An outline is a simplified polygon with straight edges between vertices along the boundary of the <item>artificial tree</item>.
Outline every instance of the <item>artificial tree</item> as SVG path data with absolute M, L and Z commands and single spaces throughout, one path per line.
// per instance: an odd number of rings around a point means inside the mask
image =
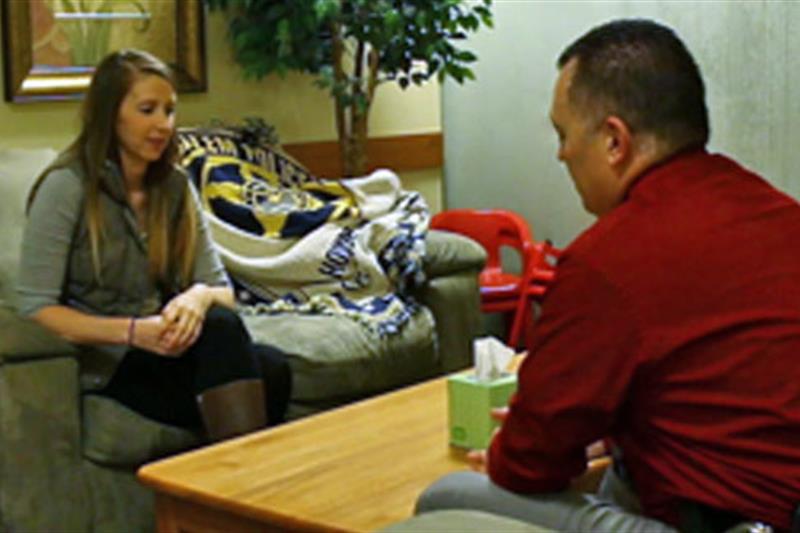
M 457 47 L 455 43 L 466 38 L 469 31 L 477 31 L 481 25 L 492 26 L 491 0 L 302 0 L 205 0 L 211 7 L 225 10 L 230 17 L 229 32 L 236 60 L 243 68 L 246 76 L 259 79 L 272 73 L 284 75 L 291 70 L 314 74 L 318 85 L 329 90 L 334 99 L 336 126 L 345 176 L 360 175 L 366 171 L 366 147 L 369 113 L 378 85 L 387 82 L 397 82 L 403 89 L 412 84 L 419 85 L 436 75 L 441 82 L 448 76 L 460 83 L 475 77 L 468 65 L 478 59 L 472 52 Z

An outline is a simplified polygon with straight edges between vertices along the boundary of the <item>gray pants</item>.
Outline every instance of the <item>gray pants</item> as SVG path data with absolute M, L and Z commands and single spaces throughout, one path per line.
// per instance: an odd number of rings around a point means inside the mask
M 639 532 L 653 532 L 676 533 L 675 529 L 663 523 L 640 515 L 638 499 L 631 489 L 613 473 L 613 469 L 609 467 L 596 495 L 567 491 L 559 493 L 527 495 L 510 492 L 492 483 L 486 475 L 473 472 L 459 472 L 445 476 L 426 489 L 417 501 L 416 513 L 449 509 L 472 509 L 509 517 L 542 527 L 558 531 Z

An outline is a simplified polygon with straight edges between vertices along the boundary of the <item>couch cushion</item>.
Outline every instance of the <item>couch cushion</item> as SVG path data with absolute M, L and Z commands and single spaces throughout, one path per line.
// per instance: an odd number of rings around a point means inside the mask
M 40 172 L 56 157 L 57 151 L 50 149 L 0 149 L 0 200 L 2 204 L 0 211 L 0 302 L 12 302 L 17 275 L 21 239 L 24 226 L 26 200 L 31 185 Z
M 292 402 L 322 408 L 415 382 L 434 374 L 439 366 L 433 318 L 429 310 L 423 307 L 399 334 L 382 338 L 370 332 L 351 319 L 340 316 L 312 316 L 291 314 L 243 316 L 244 321 L 255 342 L 274 345 L 286 353 L 293 371 L 293 385 Z
M 83 440 L 83 456 L 99 464 L 121 467 L 135 467 L 158 458 L 194 447 L 202 443 L 200 434 L 181 428 L 162 424 L 146 418 L 112 399 L 96 395 L 84 395 L 82 404 L 83 408 L 82 428 Z

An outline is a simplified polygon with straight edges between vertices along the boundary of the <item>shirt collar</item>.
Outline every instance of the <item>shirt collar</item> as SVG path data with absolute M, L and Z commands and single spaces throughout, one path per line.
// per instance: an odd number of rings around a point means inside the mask
M 625 196 L 625 200 L 628 200 L 631 196 L 635 196 L 638 190 L 644 189 L 643 183 L 648 182 L 655 181 L 655 178 L 662 175 L 671 175 L 677 172 L 695 171 L 696 164 L 698 160 L 707 158 L 709 155 L 705 147 L 692 147 L 687 149 L 681 150 L 656 163 L 640 174 L 629 188 Z

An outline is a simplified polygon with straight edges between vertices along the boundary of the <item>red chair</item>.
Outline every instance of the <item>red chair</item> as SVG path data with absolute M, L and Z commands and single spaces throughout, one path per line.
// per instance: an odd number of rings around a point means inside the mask
M 531 304 L 530 300 L 539 301 L 549 285 L 555 277 L 557 263 L 562 254 L 562 250 L 555 248 L 549 240 L 533 244 L 537 249 L 538 254 L 529 278 L 530 293 L 528 299 L 519 299 L 517 312 L 521 317 L 518 328 L 525 327 L 525 347 L 531 347 L 534 333 L 533 328 L 533 321 L 530 316 L 531 310 Z M 519 331 L 516 335 L 521 335 L 523 331 Z
M 548 284 L 555 276 L 555 265 L 551 262 L 560 252 L 549 243 L 535 243 L 525 219 L 513 212 L 504 210 L 486 210 L 457 209 L 441 212 L 432 218 L 430 228 L 449 231 L 467 236 L 480 243 L 487 253 L 487 262 L 479 277 L 481 301 L 481 310 L 487 313 L 494 312 L 513 313 L 513 320 L 509 329 L 507 345 L 517 348 L 525 325 L 531 320 L 531 304 L 545 293 Z M 500 250 L 504 246 L 516 249 L 521 256 L 522 268 L 520 275 L 503 269 Z

